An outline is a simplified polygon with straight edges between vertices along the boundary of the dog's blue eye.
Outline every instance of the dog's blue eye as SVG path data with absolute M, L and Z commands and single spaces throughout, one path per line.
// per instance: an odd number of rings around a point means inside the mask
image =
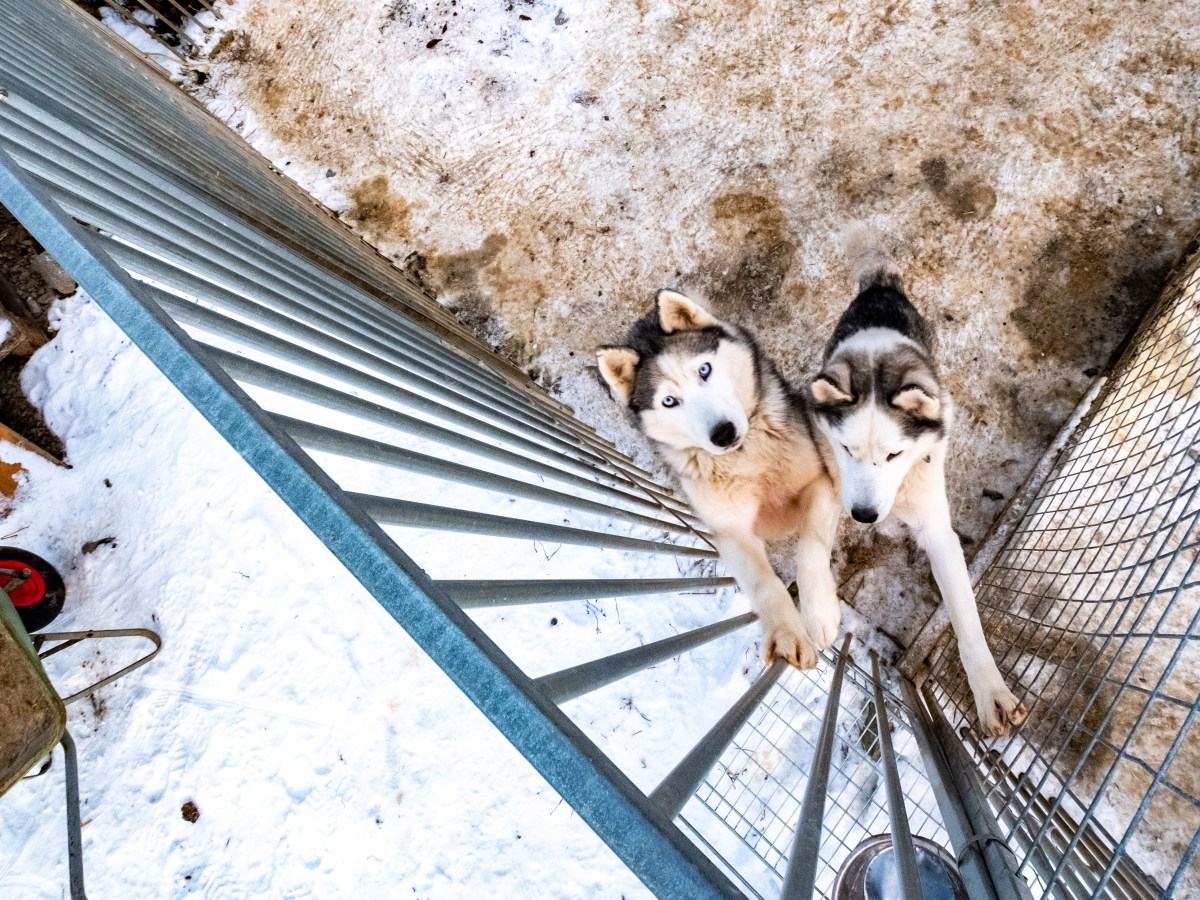
M 888 462 L 893 461 L 902 455 L 902 452 L 889 453 L 886 458 Z
M 699 374 L 702 380 L 707 380 L 711 374 L 712 370 L 712 367 L 710 363 L 706 362 L 699 367 Z
M 665 407 L 673 407 L 677 405 L 678 401 L 675 397 L 671 396 L 665 396 L 662 401 L 662 405 Z

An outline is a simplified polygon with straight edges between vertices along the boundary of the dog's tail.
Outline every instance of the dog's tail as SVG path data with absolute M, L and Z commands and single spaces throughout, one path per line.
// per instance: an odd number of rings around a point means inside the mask
M 861 292 L 877 286 L 903 290 L 901 275 L 883 238 L 873 227 L 857 221 L 848 228 L 843 237 L 843 249 L 851 268 L 853 286 L 856 291 Z

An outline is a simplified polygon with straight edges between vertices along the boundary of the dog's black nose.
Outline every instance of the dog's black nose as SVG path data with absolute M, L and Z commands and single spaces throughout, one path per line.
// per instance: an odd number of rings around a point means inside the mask
M 735 426 L 730 421 L 725 421 L 713 428 L 710 434 L 710 439 L 714 445 L 723 448 L 730 447 L 737 439 L 737 434 Z
M 852 507 L 851 514 L 853 519 L 861 523 L 868 524 L 874 523 L 878 519 L 878 514 L 876 510 L 868 507 L 856 507 Z

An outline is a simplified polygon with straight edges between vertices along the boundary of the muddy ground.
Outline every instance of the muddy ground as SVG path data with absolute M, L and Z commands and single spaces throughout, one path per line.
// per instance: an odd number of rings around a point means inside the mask
M 199 97 L 387 254 L 626 450 L 647 451 L 600 389 L 589 351 L 619 338 L 661 285 L 674 285 L 707 299 L 718 314 L 753 327 L 787 376 L 805 378 L 850 295 L 835 236 L 853 219 L 867 219 L 895 237 L 911 295 L 940 331 L 942 366 L 960 408 L 950 472 L 957 523 L 969 553 L 1150 301 L 1200 220 L 1200 5 L 1174 2 L 864 2 L 556 3 L 455 0 L 367 2 L 233 0 L 206 51 L 209 67 Z M 847 522 L 838 562 L 844 597 L 903 645 L 926 618 L 932 597 L 924 563 L 901 534 L 862 532 Z
M 0 206 L 0 275 L 29 313 L 31 319 L 44 334 L 51 331 L 46 313 L 57 295 L 35 268 L 33 261 L 42 248 L 4 207 Z M 40 411 L 29 402 L 21 386 L 20 376 L 28 357 L 14 354 L 0 359 L 0 422 L 59 459 L 64 459 L 65 449 L 59 437 L 46 423 Z

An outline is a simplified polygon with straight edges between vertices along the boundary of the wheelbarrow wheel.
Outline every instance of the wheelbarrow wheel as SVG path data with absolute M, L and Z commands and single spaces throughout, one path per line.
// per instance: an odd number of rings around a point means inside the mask
M 0 588 L 5 589 L 27 631 L 32 632 L 45 628 L 61 613 L 65 600 L 65 585 L 61 576 L 48 562 L 35 554 L 16 547 L 0 547 L 0 569 L 21 571 L 29 568 L 30 574 L 24 581 L 10 591 L 6 587 L 14 576 L 0 572 Z

